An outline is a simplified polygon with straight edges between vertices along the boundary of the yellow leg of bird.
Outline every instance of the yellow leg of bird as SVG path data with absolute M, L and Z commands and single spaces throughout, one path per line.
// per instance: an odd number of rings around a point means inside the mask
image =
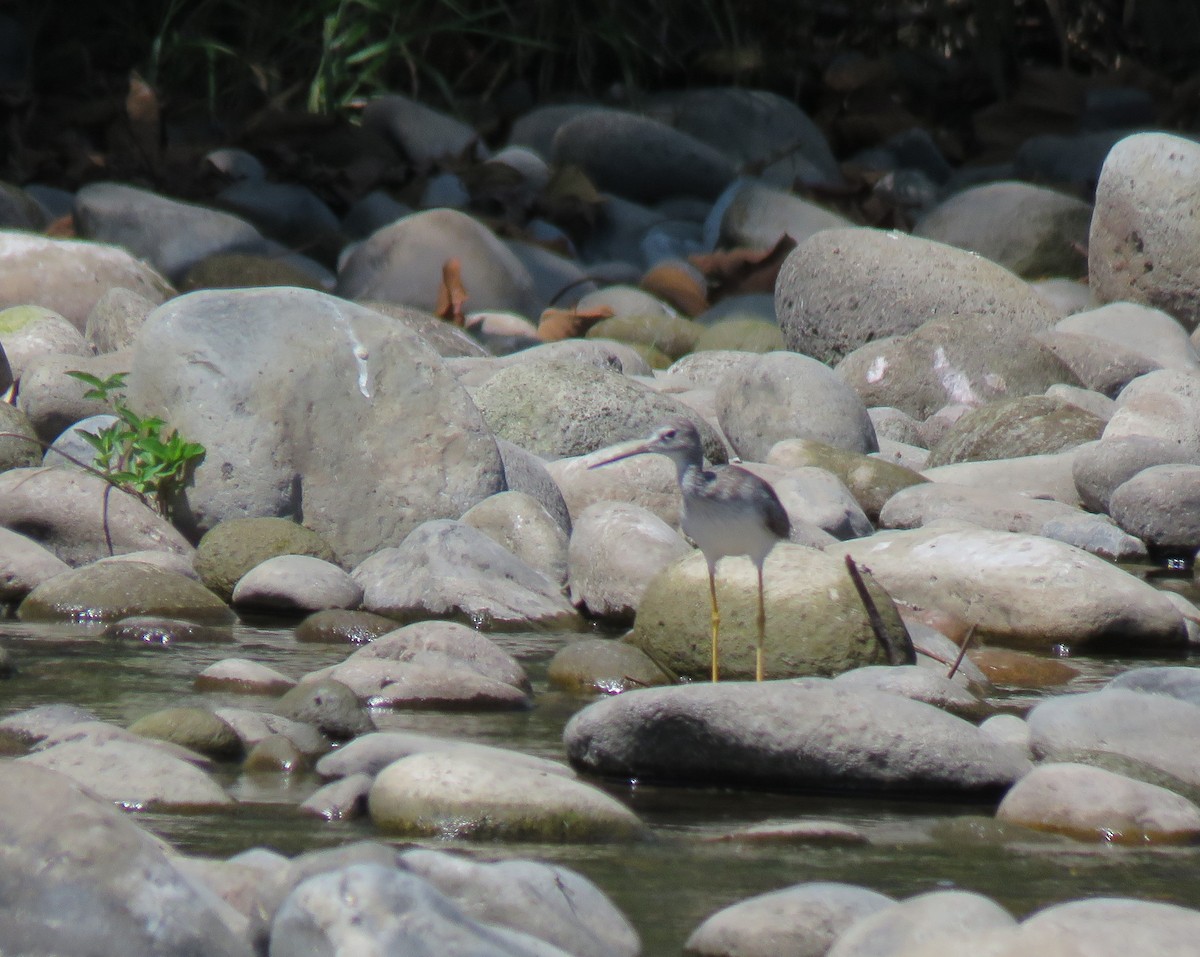
M 756 666 L 756 681 L 764 681 L 764 654 L 765 632 L 765 610 L 763 576 L 763 570 L 761 564 L 758 568 L 758 604 L 757 627 Z
M 715 683 L 719 681 L 718 657 L 718 642 L 720 617 L 715 586 L 715 571 L 712 565 L 709 565 L 709 580 L 711 604 L 711 680 Z

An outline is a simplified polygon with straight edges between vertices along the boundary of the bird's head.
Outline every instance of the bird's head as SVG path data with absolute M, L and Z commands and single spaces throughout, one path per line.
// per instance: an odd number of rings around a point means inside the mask
M 698 430 L 691 420 L 680 417 L 668 421 L 654 431 L 648 439 L 590 465 L 589 468 L 594 468 L 637 455 L 649 453 L 663 454 L 671 458 L 677 466 L 684 467 L 694 464 L 698 467 L 702 465 L 703 457 L 702 441 Z

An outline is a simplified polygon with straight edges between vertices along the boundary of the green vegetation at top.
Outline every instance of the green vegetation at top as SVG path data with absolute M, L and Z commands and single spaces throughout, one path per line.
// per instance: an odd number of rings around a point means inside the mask
M 494 99 L 518 80 L 538 99 L 575 92 L 602 94 L 617 82 L 630 90 L 731 81 L 797 94 L 839 55 L 902 53 L 921 59 L 954 60 L 1001 93 L 1016 66 L 1031 63 L 1069 66 L 1083 72 L 1110 72 L 1135 60 L 1175 80 L 1192 73 L 1200 47 L 1200 7 L 1191 0 L 907 0 L 893 3 L 857 0 L 659 0 L 351 0 L 124 0 L 87 5 L 51 0 L 35 13 L 37 86 L 56 83 L 64 92 L 86 74 L 122 76 L 134 68 L 155 88 L 170 96 L 206 101 L 211 117 L 224 119 L 257 105 L 304 106 L 315 112 L 339 112 L 363 96 L 384 91 L 402 92 L 453 109 L 465 98 Z
M 90 386 L 84 397 L 108 403 L 117 421 L 93 433 L 79 428 L 75 431 L 96 450 L 92 466 L 111 483 L 153 504 L 164 517 L 170 517 L 171 503 L 186 481 L 189 469 L 204 457 L 206 450 L 202 445 L 184 440 L 175 429 L 164 434 L 165 422 L 159 418 L 142 416 L 130 409 L 125 401 L 124 388 L 127 373 L 115 373 L 104 379 L 83 371 L 68 371 L 67 375 Z

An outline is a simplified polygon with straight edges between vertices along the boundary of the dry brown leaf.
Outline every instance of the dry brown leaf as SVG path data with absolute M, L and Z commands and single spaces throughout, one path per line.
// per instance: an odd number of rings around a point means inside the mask
M 76 234 L 74 223 L 73 215 L 68 213 L 50 222 L 44 229 L 44 234 L 50 237 L 59 238 L 74 238 Z
M 464 308 L 469 296 L 463 284 L 461 274 L 461 260 L 455 257 L 445 261 L 442 270 L 442 280 L 438 293 L 434 314 L 440 318 L 451 322 L 460 327 L 465 327 L 465 317 Z
M 779 270 L 787 256 L 798 243 L 785 233 L 770 249 L 751 249 L 743 248 L 692 255 L 688 261 L 706 275 L 709 284 L 710 298 L 712 302 L 734 295 L 772 292 Z
M 134 144 L 151 167 L 157 166 L 160 153 L 161 131 L 160 107 L 156 91 L 135 71 L 130 74 L 128 91 L 125 103 L 125 110 Z
M 612 317 L 615 313 L 609 306 L 599 306 L 587 310 L 551 308 L 545 310 L 540 317 L 538 328 L 538 337 L 544 342 L 552 342 L 584 336 L 590 328 L 600 321 Z
M 654 267 L 644 274 L 640 282 L 640 287 L 685 314 L 694 318 L 710 308 L 703 282 L 698 280 L 694 273 L 680 264 L 667 262 Z

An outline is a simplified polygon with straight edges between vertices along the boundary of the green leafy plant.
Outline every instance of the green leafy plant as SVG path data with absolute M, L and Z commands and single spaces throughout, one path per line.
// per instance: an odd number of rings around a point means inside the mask
M 115 373 L 103 379 L 89 373 L 75 370 L 65 374 L 91 387 L 84 397 L 108 403 L 117 419 L 114 423 L 96 432 L 79 429 L 75 431 L 96 450 L 93 467 L 113 484 L 154 505 L 164 517 L 169 517 L 171 502 L 186 480 L 190 468 L 205 456 L 204 445 L 184 440 L 176 429 L 164 434 L 165 423 L 161 418 L 141 416 L 127 405 L 124 389 L 127 373 Z

